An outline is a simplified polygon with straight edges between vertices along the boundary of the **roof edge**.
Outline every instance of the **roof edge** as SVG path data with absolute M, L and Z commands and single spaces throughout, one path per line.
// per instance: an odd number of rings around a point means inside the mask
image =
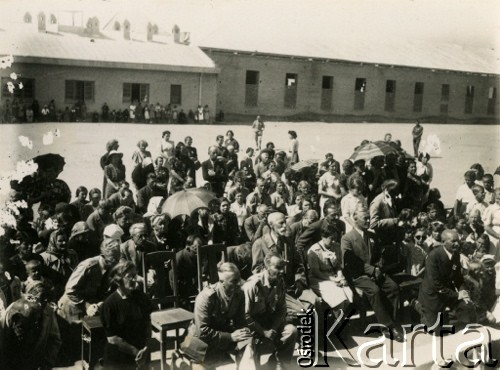
M 372 65 L 377 67 L 394 68 L 408 68 L 436 72 L 464 74 L 470 74 L 494 77 L 500 77 L 500 73 L 469 71 L 458 70 L 427 67 L 407 65 L 393 64 L 369 62 L 358 61 L 343 59 L 337 59 L 296 55 L 272 53 L 263 52 L 232 49 L 217 48 L 205 46 L 198 46 L 205 52 L 209 52 L 213 51 L 217 52 L 248 55 L 260 56 L 264 57 L 287 58 L 302 61 L 306 61 L 327 62 L 348 64 L 367 65 Z
M 195 73 L 220 74 L 220 67 L 192 67 L 186 66 L 164 65 L 144 63 L 111 62 L 105 61 L 81 60 L 72 59 L 54 58 L 30 56 L 21 56 L 13 54 L 16 62 L 17 63 L 35 63 L 53 65 L 67 66 L 90 67 L 113 68 L 143 70 Z

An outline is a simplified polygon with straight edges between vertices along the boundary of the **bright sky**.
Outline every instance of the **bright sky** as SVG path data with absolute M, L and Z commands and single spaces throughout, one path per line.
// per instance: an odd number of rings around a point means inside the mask
M 192 32 L 199 30 L 207 31 L 216 27 L 223 27 L 226 23 L 240 24 L 242 32 L 254 33 L 259 31 L 259 27 L 269 22 L 292 25 L 307 32 L 326 33 L 341 29 L 346 33 L 351 33 L 365 37 L 391 36 L 458 41 L 465 44 L 478 43 L 490 46 L 498 45 L 500 38 L 500 2 L 493 0 L 312 0 L 144 0 L 111 0 L 107 1 L 87 0 L 1 0 L 0 7 L 19 9 L 34 6 L 63 9 L 107 9 L 111 15 L 113 11 L 128 11 L 132 14 L 142 14 L 168 22 L 177 22 L 183 28 Z

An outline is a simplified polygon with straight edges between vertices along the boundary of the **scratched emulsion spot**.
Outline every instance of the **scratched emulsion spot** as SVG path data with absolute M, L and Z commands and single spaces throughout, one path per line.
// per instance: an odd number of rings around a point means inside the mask
M 420 145 L 420 152 L 427 153 L 432 156 L 436 156 L 441 154 L 441 143 L 439 137 L 435 134 L 431 134 L 427 136 L 427 139 L 422 141 Z
M 54 135 L 53 135 L 52 131 L 47 132 L 49 133 L 43 134 L 43 145 L 49 145 L 53 144 L 54 139 Z
M 11 190 L 10 185 L 11 180 L 22 181 L 24 177 L 32 175 L 37 171 L 38 165 L 32 160 L 27 161 L 19 161 L 16 166 L 16 170 L 0 174 L 0 198 L 8 197 Z M 19 208 L 27 208 L 27 203 L 23 200 L 18 201 L 7 201 L 4 206 L 0 208 L 0 236 L 4 235 L 5 231 L 4 227 L 9 227 L 16 228 L 16 220 L 15 216 L 19 214 Z
M 29 148 L 31 151 L 33 148 L 33 144 L 32 140 L 28 139 L 30 138 L 25 136 L 20 135 L 18 138 L 22 146 L 25 147 Z

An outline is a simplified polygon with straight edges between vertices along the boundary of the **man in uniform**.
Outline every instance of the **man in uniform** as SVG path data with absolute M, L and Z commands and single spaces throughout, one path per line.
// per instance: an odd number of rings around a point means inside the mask
M 120 246 L 118 241 L 114 239 L 106 239 L 101 244 L 99 256 L 89 258 L 81 262 L 72 273 L 66 285 L 64 294 L 59 301 L 59 315 L 71 323 L 79 322 L 84 315 L 91 316 L 97 315 L 109 289 L 109 282 L 108 275 L 110 270 L 119 262 L 120 256 Z
M 215 366 L 224 360 L 224 356 L 228 353 L 235 353 L 238 367 L 246 369 L 255 369 L 254 361 L 251 350 L 252 336 L 250 329 L 246 327 L 245 316 L 245 297 L 240 287 L 241 279 L 239 270 L 233 263 L 225 262 L 218 267 L 219 282 L 203 289 L 196 299 L 194 310 L 194 319 L 188 330 L 188 335 L 183 345 L 194 349 L 196 342 L 193 337 L 203 341 L 206 345 L 206 353 L 202 350 L 198 352 L 203 362 L 204 367 Z
M 292 357 L 297 336 L 297 327 L 286 323 L 287 308 L 286 305 L 286 287 L 283 279 L 285 272 L 286 263 L 280 256 L 270 253 L 264 259 L 265 270 L 252 276 L 243 286 L 245 297 L 245 316 L 248 327 L 253 331 L 258 344 L 268 347 L 272 346 L 276 363 L 276 369 L 280 369 L 289 368 Z M 255 355 L 259 356 L 259 346 L 257 346 Z

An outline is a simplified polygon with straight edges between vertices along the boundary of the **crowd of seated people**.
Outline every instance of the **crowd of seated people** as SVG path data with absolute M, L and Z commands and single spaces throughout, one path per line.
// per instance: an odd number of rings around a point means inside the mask
M 143 260 L 149 252 L 168 250 L 176 252 L 177 280 L 180 305 L 195 314 L 187 335 L 207 345 L 199 361 L 208 368 L 231 353 L 238 364 L 255 365 L 262 348 L 275 349 L 270 363 L 282 369 L 291 359 L 297 334 L 297 313 L 311 307 L 352 310 L 360 299 L 366 301 L 379 323 L 389 327 L 394 340 L 402 340 L 400 314 L 400 277 L 422 283 L 410 303 L 426 325 L 432 326 L 449 308 L 457 325 L 472 322 L 496 324 L 500 317 L 495 316 L 495 264 L 500 262 L 500 188 L 494 186 L 495 177 L 476 164 L 465 170 L 464 183 L 457 188 L 455 205 L 446 210 L 427 173 L 417 171 L 422 165 L 402 151 L 385 157 L 339 163 L 330 152 L 322 163 L 309 165 L 295 171 L 285 153 L 275 150 L 272 142 L 259 152 L 249 147 L 243 156 L 231 130 L 208 147 L 209 160 L 200 163 L 191 136 L 174 145 L 169 131 L 164 131 L 160 153 L 154 158 L 145 140 L 139 140 L 130 185 L 117 140 L 109 140 L 102 158 L 103 182 L 90 189 L 80 186 L 72 192 L 58 176 L 63 166 L 41 166 L 34 175 L 13 183 L 9 205 L 17 224 L 4 225 L 0 245 L 0 368 L 11 368 L 13 361 L 29 362 L 32 369 L 71 364 L 80 358 L 81 319 L 100 315 L 107 337 L 104 365 L 130 367 L 148 361 L 147 337 L 151 335 L 149 313 L 159 309 L 142 290 L 145 285 L 171 284 L 172 273 L 156 275 L 143 270 Z M 178 191 L 195 187 L 196 173 L 201 170 L 205 188 L 213 192 L 217 198 L 187 215 L 172 217 L 162 211 L 164 202 Z M 219 282 L 199 290 L 197 249 L 201 246 L 220 243 L 228 245 L 228 260 L 218 266 Z M 39 206 L 34 218 L 33 204 Z M 134 326 L 124 325 L 132 319 Z

